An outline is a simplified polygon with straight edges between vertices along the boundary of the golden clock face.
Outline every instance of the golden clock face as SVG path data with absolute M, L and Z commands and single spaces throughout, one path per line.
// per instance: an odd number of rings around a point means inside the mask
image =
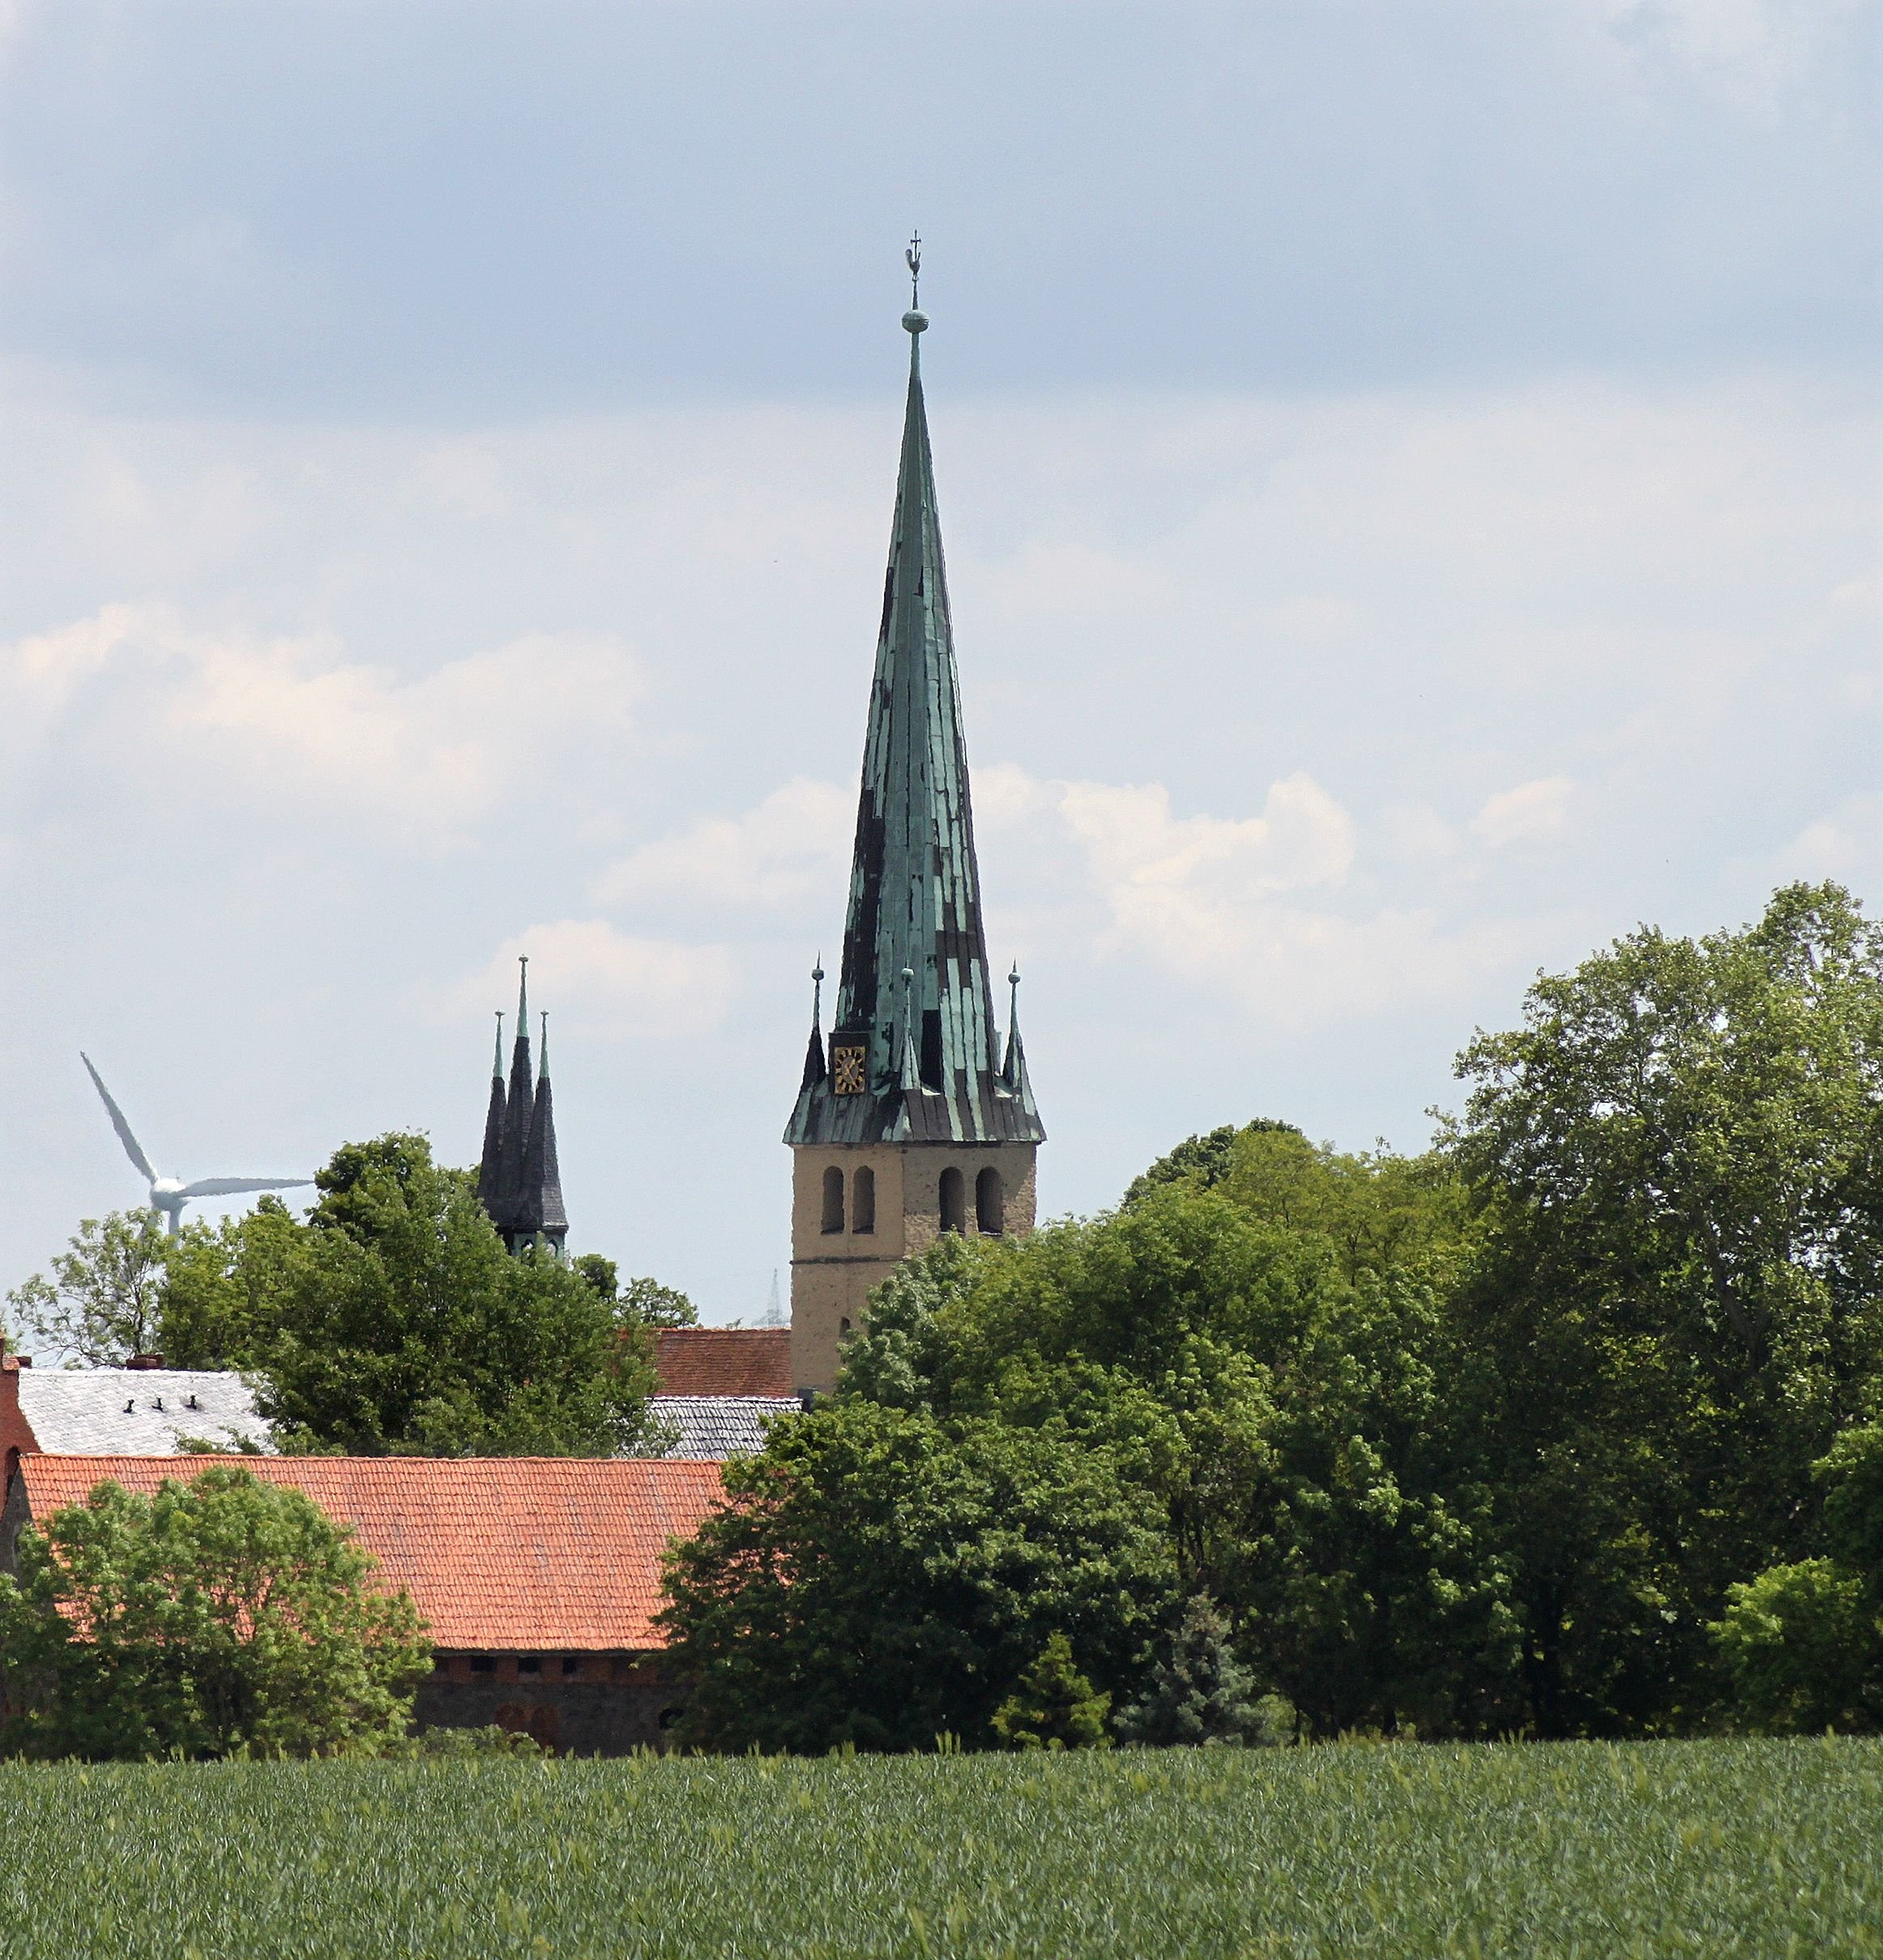
M 860 1046 L 834 1047 L 832 1053 L 833 1091 L 839 1095 L 861 1095 L 865 1089 L 865 1066 L 866 1049 Z

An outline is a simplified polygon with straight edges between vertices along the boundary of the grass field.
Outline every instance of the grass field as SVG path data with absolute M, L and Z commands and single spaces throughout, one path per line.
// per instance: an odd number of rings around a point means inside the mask
M 738 1956 L 990 1955 L 1245 1956 L 1750 1956 L 1883 1954 L 1883 1743 L 1813 1741 L 1479 1748 L 1344 1747 L 1284 1752 L 800 1761 L 717 1760 L 0 1769 L 0 1951 L 10 1960 L 285 1960 L 288 1956 Z

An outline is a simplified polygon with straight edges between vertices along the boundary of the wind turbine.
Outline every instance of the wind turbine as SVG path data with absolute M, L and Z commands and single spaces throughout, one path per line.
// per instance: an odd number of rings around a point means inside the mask
M 165 1216 L 170 1236 L 180 1232 L 182 1208 L 186 1202 L 201 1198 L 264 1192 L 307 1186 L 314 1181 L 308 1177 L 288 1180 L 234 1177 L 204 1178 L 186 1184 L 176 1178 L 159 1176 L 94 1066 L 81 1050 L 81 1057 L 104 1104 L 117 1134 L 132 1164 L 148 1183 L 151 1206 Z

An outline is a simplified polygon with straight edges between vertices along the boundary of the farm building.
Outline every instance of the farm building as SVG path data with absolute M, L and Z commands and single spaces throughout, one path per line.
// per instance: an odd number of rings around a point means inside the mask
M 746 1329 L 682 1327 L 656 1330 L 655 1361 L 660 1384 L 651 1411 L 675 1439 L 665 1453 L 669 1458 L 721 1460 L 735 1454 L 749 1454 L 762 1448 L 765 1428 L 771 1420 L 800 1410 L 801 1399 L 792 1391 L 789 1327 Z
M 204 1442 L 220 1450 L 272 1450 L 268 1426 L 256 1411 L 252 1393 L 239 1375 L 228 1371 L 164 1369 L 158 1357 L 143 1357 L 130 1368 L 38 1370 L 15 1356 L 0 1357 L 0 1480 L 9 1479 L 15 1458 L 23 1453 L 166 1457 L 184 1453 L 190 1442 Z
M 644 1459 L 334 1458 L 245 1458 L 255 1475 L 302 1490 L 377 1556 L 387 1588 L 408 1591 L 428 1624 L 434 1645 L 434 1673 L 420 1689 L 414 1714 L 420 1727 L 499 1726 L 527 1732 L 544 1744 L 585 1753 L 619 1754 L 659 1740 L 678 1698 L 661 1665 L 661 1638 L 651 1619 L 660 1606 L 660 1555 L 672 1537 L 691 1535 L 713 1506 L 722 1488 L 715 1463 Z M 0 1521 L 0 1569 L 12 1569 L 19 1530 L 109 1481 L 147 1495 L 166 1477 L 186 1480 L 205 1467 L 202 1456 L 26 1454 L 16 1458 Z

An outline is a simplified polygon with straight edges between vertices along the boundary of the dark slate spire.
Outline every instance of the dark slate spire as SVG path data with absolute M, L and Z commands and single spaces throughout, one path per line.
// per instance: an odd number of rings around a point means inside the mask
M 497 1070 L 501 1065 L 501 1020 L 479 1187 L 480 1199 L 511 1251 L 519 1251 L 543 1236 L 560 1255 L 567 1228 L 560 1181 L 548 1059 L 545 1014 L 540 1073 L 533 1078 L 527 996 L 527 956 L 521 956 L 518 1018 L 507 1092 Z
M 918 352 L 927 316 L 912 306 L 902 322 L 911 337 L 911 364 L 897 494 L 870 702 L 836 1018 L 827 1077 L 807 1074 L 784 1141 L 789 1143 L 936 1140 L 1038 1142 L 1044 1135 L 1029 1093 L 1008 1088 L 1001 1070 L 980 907 L 960 703 Z
M 493 1212 L 499 1200 L 502 1186 L 502 1158 L 506 1100 L 502 1074 L 502 1011 L 497 1011 L 496 1044 L 479 1177 L 479 1198 L 488 1212 Z
M 527 954 L 519 956 L 519 989 L 518 1016 L 512 1054 L 497 1207 L 491 1215 L 508 1237 L 515 1228 L 509 1222 L 517 1216 L 522 1199 L 525 1156 L 533 1108 L 534 1094 L 527 996 Z
M 542 1025 L 540 1068 L 536 1087 L 529 1132 L 524 1151 L 523 1177 L 514 1231 L 527 1241 L 540 1235 L 560 1254 L 568 1228 L 560 1185 L 544 1012 L 540 1017 Z

